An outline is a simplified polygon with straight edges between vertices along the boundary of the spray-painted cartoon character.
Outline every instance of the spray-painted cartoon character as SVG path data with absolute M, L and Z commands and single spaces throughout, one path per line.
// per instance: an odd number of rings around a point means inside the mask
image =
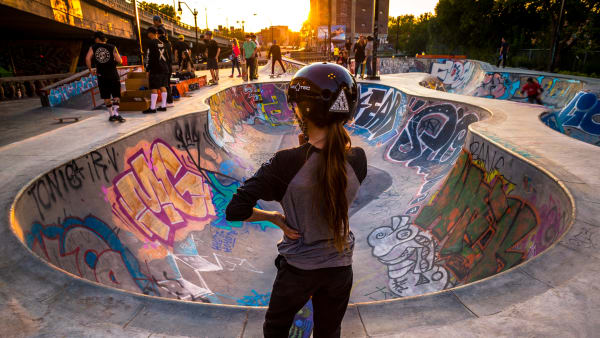
M 368 237 L 368 243 L 373 249 L 372 253 L 379 261 L 388 266 L 388 274 L 390 279 L 388 285 L 391 291 L 400 297 L 412 296 L 441 290 L 447 287 L 448 279 L 448 273 L 445 268 L 436 262 L 435 254 L 436 244 L 429 234 L 421 230 L 417 226 L 410 224 L 408 216 L 393 216 L 391 226 L 377 227 Z

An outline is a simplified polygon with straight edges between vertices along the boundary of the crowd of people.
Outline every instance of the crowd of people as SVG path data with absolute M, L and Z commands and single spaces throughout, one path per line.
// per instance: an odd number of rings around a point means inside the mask
M 342 47 L 332 46 L 333 56 L 336 63 L 350 70 L 351 62 L 351 53 L 354 53 L 354 62 L 355 60 L 354 73 L 355 77 L 360 77 L 362 80 L 365 76 L 365 70 L 367 76 L 372 76 L 373 74 L 372 64 L 374 40 L 372 36 L 359 35 L 359 39 L 353 46 L 349 38 Z

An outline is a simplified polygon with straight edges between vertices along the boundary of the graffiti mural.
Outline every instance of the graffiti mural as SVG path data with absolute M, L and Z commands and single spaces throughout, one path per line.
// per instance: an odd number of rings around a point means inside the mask
M 579 92 L 567 106 L 559 112 L 555 113 L 555 129 L 564 133 L 572 137 L 591 144 L 600 145 L 600 102 L 596 94 L 583 92 Z
M 574 97 L 578 91 L 582 89 L 583 85 L 581 81 L 571 79 L 542 76 L 537 76 L 526 74 L 518 74 L 502 72 L 489 72 L 484 75 L 483 80 L 475 90 L 470 95 L 481 97 L 522 102 L 527 102 L 527 97 L 521 93 L 521 89 L 526 84 L 528 77 L 532 77 L 543 87 L 542 98 L 544 105 L 551 107 L 562 107 Z
M 67 101 L 71 98 L 79 95 L 93 88 L 97 87 L 97 75 L 89 75 L 80 78 L 79 80 L 68 83 L 51 89 L 48 97 L 50 106 L 56 106 Z
M 471 112 L 465 108 L 448 103 L 428 103 L 420 99 L 410 98 L 407 110 L 407 120 L 399 135 L 387 150 L 386 157 L 389 161 L 402 163 L 409 167 L 418 168 L 420 174 L 424 175 L 426 182 L 420 193 L 428 191 L 434 184 L 444 177 L 459 155 L 467 133 L 468 125 L 479 120 L 478 114 Z
M 25 242 L 30 249 L 50 263 L 80 277 L 103 284 L 130 291 L 139 292 L 145 288 L 149 280 L 148 276 L 141 272 L 140 264 L 131 251 L 122 243 L 117 234 L 103 221 L 91 215 L 83 219 L 69 217 L 59 224 L 44 225 L 40 223 L 34 223 L 30 231 L 26 233 Z
M 416 225 L 424 229 L 430 229 L 433 236 L 440 244 L 439 253 L 440 259 L 444 260 L 446 268 L 450 271 L 459 283 L 472 282 L 503 271 L 520 263 L 526 259 L 528 253 L 515 248 L 522 242 L 530 240 L 540 222 L 535 208 L 520 196 L 510 193 L 515 186 L 496 171 L 489 173 L 473 161 L 469 153 L 463 152 L 438 194 L 424 207 L 414 221 Z
M 357 111 L 353 121 L 349 124 L 348 128 L 358 135 L 364 136 L 368 142 L 375 145 L 385 143 L 398 134 L 398 128 L 402 121 L 404 111 L 406 104 L 406 95 L 398 90 L 384 86 L 360 84 L 359 89 L 360 96 L 357 106 Z
M 50 89 L 47 93 L 49 106 L 53 107 L 62 104 L 76 96 L 85 93 L 94 88 L 97 88 L 98 83 L 96 75 L 87 74 L 75 80 Z M 119 76 L 122 77 L 128 73 L 134 71 L 141 71 L 141 66 L 130 66 L 128 67 L 118 67 Z
M 150 241 L 157 241 L 169 246 L 177 239 L 185 238 L 188 232 L 182 231 L 177 235 L 178 230 L 184 228 L 198 230 L 202 230 L 211 220 L 215 219 L 216 211 L 211 200 L 212 196 L 207 179 L 179 158 L 172 148 L 162 140 L 157 140 L 147 147 L 140 146 L 138 151 L 127 158 L 127 169 L 113 179 L 113 186 L 107 189 L 107 195 L 113 207 L 113 212 L 118 218 L 126 229 Z
M 417 295 L 444 289 L 448 286 L 448 271 L 437 261 L 436 253 L 437 245 L 430 234 L 409 223 L 409 216 L 397 216 L 392 218 L 391 226 L 376 228 L 368 237 L 368 244 L 373 248 L 372 253 L 379 261 L 388 266 L 389 283 L 387 287 L 399 297 L 403 297 Z
M 372 248 L 372 255 L 388 267 L 389 288 L 396 296 L 403 297 L 437 291 L 472 282 L 506 270 L 526 260 L 543 234 L 561 232 L 554 226 L 565 222 L 552 222 L 546 225 L 543 232 L 537 232 L 541 220 L 534 206 L 523 197 L 513 193 L 515 186 L 497 171 L 487 171 L 481 160 L 474 160 L 469 152 L 463 151 L 438 193 L 425 204 L 411 224 L 409 215 L 392 217 L 392 225 L 377 228 L 369 234 L 368 243 Z M 539 247 L 545 249 L 547 244 Z
M 430 74 L 437 77 L 441 81 L 443 82 L 448 92 L 453 92 L 462 89 L 468 84 L 475 70 L 475 65 L 472 61 L 459 60 L 451 61 L 453 60 L 448 60 L 442 63 L 433 63 L 432 65 Z

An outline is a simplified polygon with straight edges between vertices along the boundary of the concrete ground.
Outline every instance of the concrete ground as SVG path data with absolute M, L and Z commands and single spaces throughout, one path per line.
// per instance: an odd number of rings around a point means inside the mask
M 382 76 L 382 82 L 396 87 L 411 95 L 469 103 L 490 111 L 494 118 L 470 126 L 471 133 L 488 136 L 516 154 L 532 154 L 528 161 L 552 174 L 573 196 L 576 208 L 574 225 L 556 246 L 534 259 L 501 275 L 457 289 L 416 298 L 350 306 L 344 319 L 343 328 L 344 336 L 353 337 L 521 336 L 536 337 L 596 337 L 600 331 L 600 294 L 597 279 L 600 275 L 600 223 L 598 219 L 600 212 L 600 169 L 595 165 L 600 149 L 552 131 L 540 122 L 538 117 L 543 108 L 516 103 L 463 96 L 433 91 L 416 85 L 425 74 Z M 4 188 L 0 193 L 3 220 L 0 224 L 0 320 L 0 336 L 90 336 L 179 336 L 260 337 L 264 309 L 231 308 L 148 298 L 99 287 L 59 272 L 31 256 L 10 232 L 8 210 L 18 191 L 38 175 L 117 138 L 173 117 L 208 109 L 203 100 L 225 87 L 242 81 L 237 78 L 229 79 L 222 70 L 220 86 L 202 88 L 190 98 L 185 98 L 166 113 L 147 116 L 137 113 L 127 113 L 128 122 L 104 127 L 105 114 L 97 113 L 80 122 L 53 130 L 49 129 L 32 137 L 13 137 L 0 146 L 0 180 Z M 37 119 L 24 119 L 31 131 L 20 135 L 33 135 Z

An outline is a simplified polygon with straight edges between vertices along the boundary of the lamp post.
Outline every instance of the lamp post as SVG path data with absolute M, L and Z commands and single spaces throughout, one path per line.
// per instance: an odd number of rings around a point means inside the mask
M 372 74 L 367 77 L 370 80 L 378 80 L 381 78 L 377 74 L 377 51 L 379 42 L 378 39 L 379 12 L 378 0 L 374 0 L 374 18 L 373 23 L 374 21 L 373 34 L 373 40 L 372 63 Z
M 396 40 L 396 54 L 398 54 L 399 40 L 399 28 L 400 16 L 398 16 L 397 19 L 397 23 Z
M 241 22 L 242 32 L 244 35 L 245 33 L 244 26 L 245 22 L 244 20 L 240 21 L 236 21 L 239 25 Z
M 136 28 L 139 42 L 139 49 L 141 65 L 144 65 L 143 56 L 142 38 L 141 33 L 140 25 L 139 14 L 137 6 L 137 1 L 133 0 L 134 11 L 136 24 Z
M 562 2 L 560 10 L 558 22 L 555 30 L 551 53 L 551 58 L 548 71 L 552 71 L 555 65 L 556 59 L 556 54 L 560 37 L 560 28 L 564 11 L 565 1 L 566 0 L 562 0 Z
M 181 16 L 183 12 L 181 6 L 182 2 L 192 13 L 194 17 L 195 29 L 195 38 L 196 48 L 198 48 L 198 33 L 197 18 L 198 12 L 196 9 L 192 10 L 185 2 L 181 1 L 179 1 L 178 4 L 178 11 Z
M 332 13 L 332 1 L 328 0 L 328 30 L 327 49 L 327 58 L 328 62 L 330 60 L 331 52 L 331 33 Z

